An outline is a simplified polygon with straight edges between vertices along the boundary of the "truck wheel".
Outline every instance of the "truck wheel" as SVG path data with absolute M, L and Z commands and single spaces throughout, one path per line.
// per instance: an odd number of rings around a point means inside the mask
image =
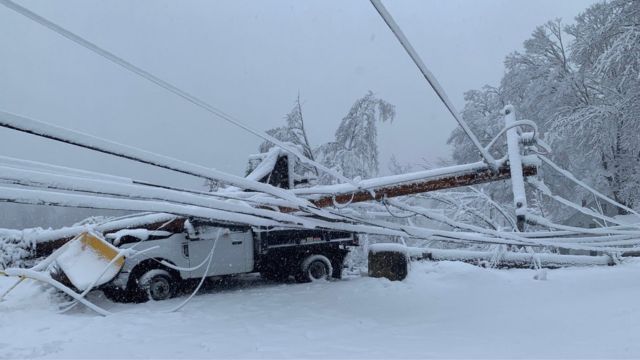
M 177 282 L 168 271 L 161 269 L 152 269 L 143 274 L 138 281 L 138 285 L 141 294 L 144 294 L 148 300 L 153 300 L 157 301 L 169 299 L 175 295 L 177 291 Z
M 333 269 L 330 261 L 325 255 L 311 255 L 303 260 L 301 264 L 300 273 L 296 277 L 297 282 L 309 282 L 326 281 L 332 278 Z

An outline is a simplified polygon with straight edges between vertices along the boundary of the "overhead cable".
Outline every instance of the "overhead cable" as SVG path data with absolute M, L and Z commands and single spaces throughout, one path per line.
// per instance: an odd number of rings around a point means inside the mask
M 429 70 L 411 44 L 391 15 L 384 6 L 380 0 L 370 0 L 371 3 L 383 19 L 415 64 L 419 69 L 424 77 L 446 107 L 478 150 L 487 164 L 495 170 L 497 167 L 497 162 L 489 152 L 481 144 L 471 129 L 461 116 L 434 75 Z
M 30 19 L 68 39 L 116 64 L 137 75 L 179 96 L 197 106 L 220 118 L 241 128 L 275 145 L 299 158 L 306 165 L 315 167 L 343 182 L 347 182 L 357 186 L 353 180 L 346 177 L 334 170 L 330 169 L 319 163 L 306 157 L 293 147 L 289 146 L 283 142 L 264 132 L 252 128 L 232 116 L 213 106 L 201 99 L 189 93 L 120 57 L 111 52 L 47 19 L 16 3 L 10 0 L 0 0 L 0 4 Z

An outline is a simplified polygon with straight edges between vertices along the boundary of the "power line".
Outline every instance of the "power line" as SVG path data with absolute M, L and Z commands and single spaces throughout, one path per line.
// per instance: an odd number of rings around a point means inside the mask
M 192 176 L 208 179 L 216 179 L 240 187 L 272 195 L 290 202 L 297 208 L 309 211 L 318 215 L 326 215 L 323 211 L 307 201 L 298 197 L 289 190 L 278 188 L 268 184 L 262 183 L 245 178 L 229 174 L 185 161 L 158 154 L 131 146 L 118 143 L 95 136 L 63 128 L 33 119 L 5 112 L 0 109 L 0 126 L 33 135 L 86 149 L 149 165 Z
M 8 0 L 0 0 L 0 4 L 30 19 L 68 39 L 141 77 L 179 96 L 197 106 L 220 118 L 241 128 L 291 153 L 307 165 L 315 167 L 319 169 L 341 181 L 350 183 L 357 187 L 353 180 L 349 179 L 335 171 L 326 167 L 321 164 L 306 157 L 296 149 L 285 144 L 274 137 L 261 131 L 252 128 L 230 115 L 189 93 L 145 70 L 102 48 L 90 41 L 35 13 L 28 9 L 19 5 L 12 1 Z
M 466 134 L 471 140 L 489 166 L 493 168 L 497 168 L 497 163 L 490 153 L 483 147 L 471 129 L 461 117 L 453 104 L 440 84 L 432 73 L 428 69 L 422 60 L 391 15 L 384 6 L 380 0 L 370 0 L 372 4 L 377 11 L 421 72 L 424 77 L 446 107 L 456 120 Z

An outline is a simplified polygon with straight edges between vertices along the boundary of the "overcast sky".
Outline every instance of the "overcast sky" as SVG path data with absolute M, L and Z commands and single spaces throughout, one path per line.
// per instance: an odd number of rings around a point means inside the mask
M 336 128 L 355 100 L 370 90 L 397 106 L 396 122 L 378 127 L 383 172 L 392 153 L 405 163 L 448 156 L 447 137 L 456 125 L 369 2 L 364 0 L 342 1 L 158 1 L 28 0 L 19 3 L 216 106 L 253 127 L 264 130 L 281 125 L 299 91 L 312 146 L 332 140 Z M 0 5 L 0 109 L 5 110 L 240 175 L 244 172 L 247 156 L 257 151 L 260 139 L 214 117 L 158 87 L 147 82 Z M 594 0 L 454 0 L 386 1 L 386 6 L 459 108 L 463 107 L 463 91 L 499 82 L 505 55 L 520 48 L 536 26 L 558 16 L 568 23 Z M 188 180 L 142 166 L 0 129 L 0 154 L 157 181 L 194 185 L 201 181 Z

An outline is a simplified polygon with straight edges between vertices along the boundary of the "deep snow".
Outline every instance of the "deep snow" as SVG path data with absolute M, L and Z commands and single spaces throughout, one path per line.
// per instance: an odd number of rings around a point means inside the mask
M 414 263 L 408 278 L 403 283 L 365 277 L 348 277 L 344 280 L 313 284 L 279 284 L 266 282 L 252 275 L 224 287 L 211 285 L 178 313 L 163 313 L 185 299 L 139 304 L 115 304 L 103 299 L 98 291 L 91 299 L 117 314 L 104 318 L 80 306 L 65 314 L 57 314 L 55 302 L 36 285 L 27 284 L 17 288 L 0 306 L 0 358 L 44 357 L 55 358 L 229 357 L 256 358 L 393 358 L 470 357 L 584 358 L 640 357 L 640 262 L 635 261 L 618 266 L 548 270 L 546 282 L 534 280 L 535 270 L 499 270 L 485 269 L 458 262 Z M 12 282 L 6 278 L 0 278 L 0 288 L 4 289 Z

